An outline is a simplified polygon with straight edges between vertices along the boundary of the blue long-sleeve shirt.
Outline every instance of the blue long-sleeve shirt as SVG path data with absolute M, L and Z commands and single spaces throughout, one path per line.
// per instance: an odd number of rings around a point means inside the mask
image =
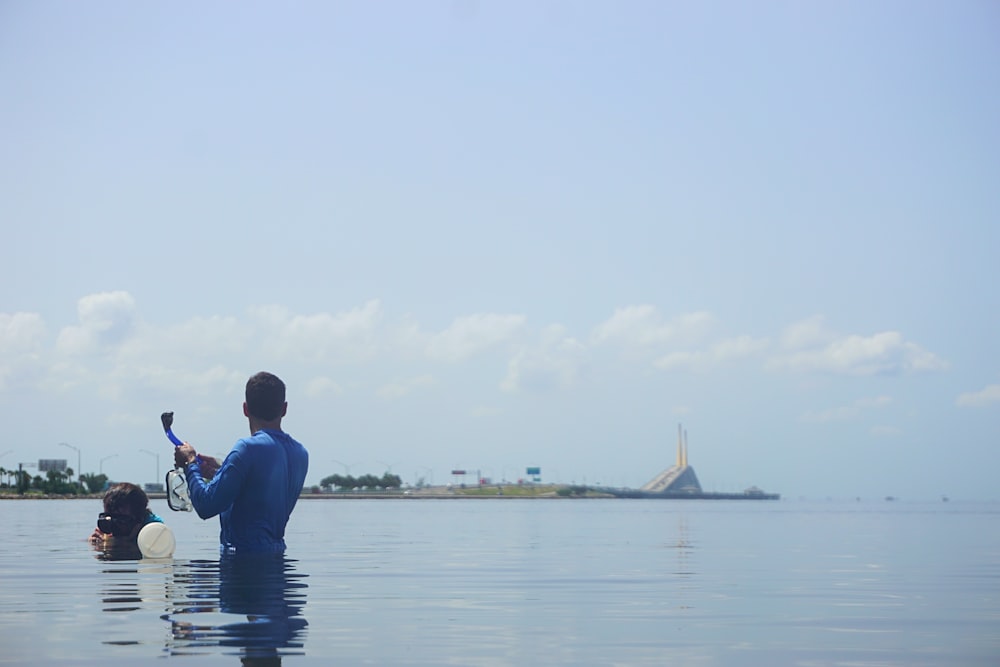
M 212 479 L 205 483 L 197 461 L 187 466 L 186 475 L 191 503 L 202 520 L 220 515 L 220 545 L 223 552 L 281 553 L 285 551 L 284 531 L 303 487 L 308 468 L 308 453 L 304 446 L 282 430 L 262 429 L 250 437 L 238 441 Z

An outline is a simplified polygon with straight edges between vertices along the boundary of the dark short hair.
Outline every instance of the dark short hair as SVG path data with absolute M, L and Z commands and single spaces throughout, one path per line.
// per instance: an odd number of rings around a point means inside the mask
M 250 377 L 246 385 L 245 396 L 248 412 L 253 416 L 261 420 L 270 421 L 282 416 L 285 403 L 285 384 L 276 376 L 267 372 L 259 372 Z
M 137 485 L 125 481 L 111 486 L 106 492 L 103 499 L 104 510 L 108 513 L 125 513 L 137 519 L 143 519 L 148 508 L 148 498 L 145 492 Z

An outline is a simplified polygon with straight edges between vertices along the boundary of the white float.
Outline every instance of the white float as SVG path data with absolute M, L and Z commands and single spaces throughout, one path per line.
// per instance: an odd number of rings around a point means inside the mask
M 137 538 L 138 547 L 144 558 L 150 558 L 155 559 L 172 557 L 176 544 L 174 536 L 171 529 L 163 523 L 154 522 L 146 525 L 139 532 Z

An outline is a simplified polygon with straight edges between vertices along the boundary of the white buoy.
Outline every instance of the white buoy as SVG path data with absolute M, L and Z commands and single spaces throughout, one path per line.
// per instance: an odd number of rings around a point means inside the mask
M 172 556 L 176 545 L 175 539 L 171 529 L 163 523 L 153 522 L 144 526 L 138 534 L 137 541 L 140 551 L 145 558 L 168 558 Z

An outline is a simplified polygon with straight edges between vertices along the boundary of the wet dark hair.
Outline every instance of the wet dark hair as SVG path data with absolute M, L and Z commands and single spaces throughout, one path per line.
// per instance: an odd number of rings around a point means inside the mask
M 246 385 L 245 396 L 248 411 L 250 415 L 264 421 L 271 421 L 282 416 L 285 404 L 285 384 L 276 376 L 267 372 L 260 372 L 250 377 Z
M 148 498 L 145 492 L 138 486 L 131 483 L 123 482 L 111 486 L 104 495 L 103 502 L 105 512 L 113 514 L 123 513 L 139 520 L 143 519 L 148 509 Z

